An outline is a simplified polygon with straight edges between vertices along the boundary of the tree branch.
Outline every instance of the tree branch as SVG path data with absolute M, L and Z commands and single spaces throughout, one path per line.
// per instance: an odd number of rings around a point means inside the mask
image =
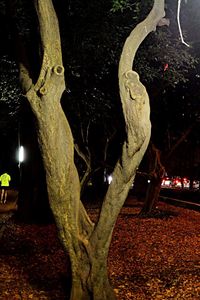
M 40 92 L 41 95 L 45 95 L 47 92 L 47 87 L 49 83 L 52 73 L 58 76 L 62 76 L 64 82 L 64 69 L 62 59 L 62 54 L 60 37 L 58 20 L 51 0 L 41 1 L 43 0 L 35 0 L 34 2 L 38 17 L 39 23 L 39 27 L 40 32 L 43 55 L 42 64 L 40 74 L 37 82 L 35 86 L 35 90 Z M 52 26 L 54 23 L 54 30 L 49 31 Z
M 122 157 L 117 163 L 113 173 L 113 179 L 109 187 L 103 203 L 98 223 L 93 235 L 94 241 L 104 246 L 109 243 L 116 220 L 121 208 L 123 205 L 135 176 L 138 167 L 147 148 L 150 137 L 151 126 L 149 117 L 150 117 L 149 99 L 145 88 L 139 79 L 139 76 L 136 72 L 132 71 L 132 65 L 136 51 L 144 39 L 151 31 L 155 30 L 159 20 L 163 18 L 165 14 L 164 9 L 164 0 L 155 0 L 153 7 L 146 19 L 135 27 L 126 41 L 123 48 L 120 60 L 118 73 L 119 79 L 120 94 L 126 127 L 127 138 L 123 145 L 122 153 Z
M 192 125 L 187 128 L 185 132 L 183 132 L 181 136 L 177 141 L 172 147 L 168 153 L 165 158 L 165 161 L 170 158 L 170 157 L 174 152 L 177 147 L 183 142 L 193 129 L 194 127 L 197 123 L 198 122 L 194 122 Z
M 127 71 L 132 70 L 132 67 L 134 59 L 136 52 L 140 45 L 147 36 L 151 31 L 155 31 L 158 23 L 165 15 L 164 8 L 164 0 L 155 0 L 154 3 L 153 7 L 149 14 L 145 19 L 145 20 L 138 24 L 128 37 L 124 45 L 124 47 L 121 56 L 119 66 L 119 76 L 123 76 Z

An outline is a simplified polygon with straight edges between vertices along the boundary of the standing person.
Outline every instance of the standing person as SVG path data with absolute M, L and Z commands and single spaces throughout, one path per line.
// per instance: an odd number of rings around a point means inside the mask
M 1 203 L 6 203 L 7 197 L 7 191 L 9 187 L 9 183 L 11 180 L 11 178 L 9 174 L 7 173 L 5 173 L 0 176 L 1 186 Z

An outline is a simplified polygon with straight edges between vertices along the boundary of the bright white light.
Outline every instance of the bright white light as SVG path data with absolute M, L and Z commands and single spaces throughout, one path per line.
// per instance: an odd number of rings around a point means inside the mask
M 108 177 L 108 183 L 110 184 L 112 181 L 112 176 L 110 174 Z
M 19 157 L 18 155 L 19 163 L 20 163 L 24 161 L 24 147 L 22 146 L 20 146 L 19 151 Z
M 148 180 L 146 181 L 149 183 L 152 181 Z

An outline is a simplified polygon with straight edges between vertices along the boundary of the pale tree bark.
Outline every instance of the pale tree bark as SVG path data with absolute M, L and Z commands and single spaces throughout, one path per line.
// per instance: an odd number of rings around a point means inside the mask
M 69 124 L 60 105 L 60 100 L 65 87 L 64 74 L 58 22 L 51 0 L 34 0 L 38 16 L 43 59 L 40 74 L 35 84 L 30 77 L 31 72 L 25 64 L 21 63 L 21 82 L 27 98 L 36 117 L 38 129 L 38 138 L 46 173 L 46 179 L 50 206 L 54 216 L 62 244 L 70 256 L 72 273 L 72 279 L 71 300 L 113 300 L 115 296 L 108 279 L 107 270 L 107 257 L 113 229 L 118 215 L 127 195 L 134 178 L 137 169 L 148 145 L 150 136 L 149 103 L 148 95 L 145 88 L 140 81 L 137 73 L 132 70 L 132 65 L 136 51 L 147 35 L 156 28 L 157 23 L 164 17 L 164 0 L 155 0 L 153 8 L 145 20 L 134 29 L 126 41 L 122 53 L 119 66 L 119 82 L 121 99 L 126 126 L 126 140 L 123 145 L 122 154 L 116 165 L 113 174 L 113 181 L 109 187 L 103 203 L 100 215 L 96 226 L 92 223 L 80 200 L 80 182 L 74 162 L 74 143 Z

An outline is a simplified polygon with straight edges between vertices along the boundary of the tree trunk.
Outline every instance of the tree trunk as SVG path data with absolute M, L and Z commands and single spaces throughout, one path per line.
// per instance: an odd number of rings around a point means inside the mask
M 192 175 L 189 177 L 190 182 L 189 186 L 189 190 L 192 191 L 193 189 L 193 187 L 194 179 Z
M 161 188 L 162 181 L 163 175 L 164 177 L 165 170 L 161 162 L 160 156 L 160 152 L 151 142 L 148 149 L 148 153 L 150 164 L 149 168 L 150 170 L 150 177 L 147 190 L 145 199 L 144 204 L 140 213 L 140 216 L 146 215 L 151 213 L 152 211 L 156 206 L 158 201 Z
M 89 299 L 102 300 L 116 300 L 116 297 L 108 279 L 106 259 L 105 257 L 92 257 L 90 258 L 86 257 L 79 261 L 78 264 L 79 268 L 77 273 L 73 274 L 73 279 L 72 283 L 71 296 L 70 300 L 78 300 L 76 299 L 85 300 Z M 80 271 L 81 268 L 81 273 Z
M 46 172 L 49 200 L 59 232 L 60 237 L 63 244 L 70 256 L 72 271 L 72 287 L 70 300 L 84 300 L 88 299 L 103 300 L 110 300 L 115 299 L 113 291 L 109 283 L 107 272 L 107 253 L 109 248 L 109 244 L 104 246 L 103 256 L 101 253 L 102 248 L 94 238 L 89 238 L 93 228 L 93 224 L 85 214 L 82 204 L 79 200 L 80 194 L 80 184 L 77 172 L 72 161 L 68 163 L 70 158 L 66 158 L 66 148 L 71 153 L 73 144 L 69 139 L 70 134 L 68 125 L 60 106 L 54 109 L 50 109 L 46 119 L 40 118 L 38 125 L 39 141 L 42 146 L 42 154 Z M 53 124 L 53 120 L 57 120 L 56 124 Z M 68 132 L 68 139 L 66 139 L 66 132 Z M 66 182 L 66 175 L 70 177 Z M 52 126 L 52 131 L 48 131 Z M 57 132 L 60 132 L 59 138 Z M 58 130 L 53 130 L 54 127 Z
M 157 204 L 159 197 L 161 188 L 162 178 L 157 178 L 159 179 L 152 178 L 150 183 L 149 184 L 147 189 L 146 196 L 144 204 L 140 213 L 140 216 L 145 216 L 151 213 L 155 208 Z

